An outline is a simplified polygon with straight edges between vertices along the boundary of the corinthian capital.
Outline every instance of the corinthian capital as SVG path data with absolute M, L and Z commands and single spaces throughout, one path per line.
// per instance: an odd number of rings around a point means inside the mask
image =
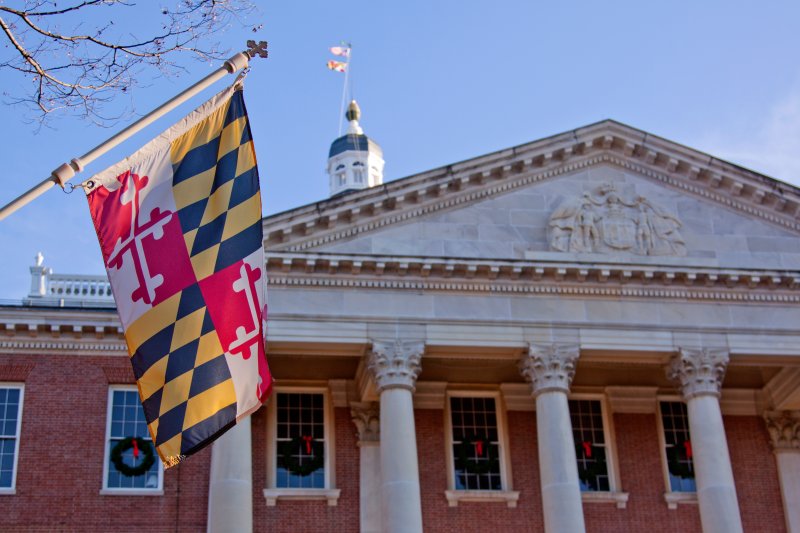
M 579 356 L 579 346 L 574 344 L 552 344 L 550 345 L 530 345 L 528 354 L 523 356 L 519 364 L 520 373 L 532 384 L 533 394 L 536 396 L 543 392 L 554 390 L 568 392 L 575 372 L 575 365 Z
M 351 415 L 353 423 L 356 425 L 360 445 L 364 443 L 377 443 L 380 439 L 380 417 L 379 406 L 374 403 L 351 403 Z
M 771 439 L 773 450 L 778 451 L 790 451 L 800 452 L 800 412 L 796 411 L 787 411 L 777 412 L 773 411 L 764 413 L 765 422 Z
M 424 342 L 405 342 L 397 341 L 374 341 L 367 360 L 368 368 L 375 380 L 379 392 L 391 388 L 403 388 L 414 391 L 416 380 L 421 370 L 421 360 L 424 349 Z
M 713 395 L 719 397 L 721 386 L 729 360 L 729 355 L 727 350 L 723 348 L 711 348 L 691 349 L 679 348 L 678 353 L 673 356 L 667 369 L 667 377 L 674 382 L 681 388 L 684 398 L 687 400 L 700 395 Z

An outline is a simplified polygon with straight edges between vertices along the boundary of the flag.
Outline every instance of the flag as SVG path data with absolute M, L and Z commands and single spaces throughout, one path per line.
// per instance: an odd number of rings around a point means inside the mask
M 166 469 L 212 442 L 233 425 L 259 408 L 271 391 L 272 381 L 265 357 L 266 279 L 261 220 L 261 200 L 255 154 L 241 88 L 231 87 L 217 95 L 127 159 L 86 181 L 88 202 L 127 343 L 130 358 L 152 440 Z
M 339 72 L 346 72 L 347 67 L 347 63 L 333 60 L 329 60 L 327 63 L 327 67 L 332 70 Z
M 330 52 L 336 56 L 340 56 L 349 57 L 350 53 L 350 49 L 349 47 L 341 46 L 333 46 L 335 47 L 330 47 Z

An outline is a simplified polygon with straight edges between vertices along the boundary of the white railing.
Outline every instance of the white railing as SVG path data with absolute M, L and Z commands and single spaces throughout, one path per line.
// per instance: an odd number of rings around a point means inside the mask
M 28 296 L 22 303 L 29 305 L 52 306 L 114 306 L 114 301 L 110 283 L 105 275 L 54 274 L 51 269 L 42 265 L 43 259 L 42 254 L 37 254 L 34 265 L 30 267 L 31 277 L 31 287 Z
M 110 283 L 105 276 L 74 275 L 60 274 L 50 274 L 48 281 L 46 291 L 49 297 L 68 299 L 95 300 L 113 301 Z

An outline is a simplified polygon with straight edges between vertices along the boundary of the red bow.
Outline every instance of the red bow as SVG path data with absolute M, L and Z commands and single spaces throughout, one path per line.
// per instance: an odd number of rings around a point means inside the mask
M 138 443 L 136 438 L 135 437 L 132 441 L 133 447 L 133 453 L 134 459 L 138 459 L 139 454 L 139 450 Z
M 475 440 L 474 442 L 476 454 L 479 457 L 483 456 L 483 451 L 484 441 L 482 440 Z
M 592 446 L 590 442 L 586 441 L 585 440 L 582 444 L 586 458 L 591 458 L 592 456 Z
M 306 454 L 310 455 L 312 451 L 312 445 L 313 437 L 311 436 L 303 436 L 301 437 L 305 443 L 306 447 Z
M 690 441 L 684 441 L 683 445 L 685 450 L 685 452 L 687 459 L 691 459 L 693 456 L 692 446 Z

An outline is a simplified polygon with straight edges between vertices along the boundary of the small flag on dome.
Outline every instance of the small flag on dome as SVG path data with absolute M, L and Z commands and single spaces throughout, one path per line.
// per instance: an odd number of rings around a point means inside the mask
M 350 49 L 349 47 L 341 46 L 333 46 L 335 47 L 330 47 L 330 52 L 335 55 L 338 56 L 349 57 L 350 53 Z
M 347 63 L 333 60 L 329 60 L 327 63 L 327 67 L 331 70 L 339 72 L 346 72 L 347 68 Z

